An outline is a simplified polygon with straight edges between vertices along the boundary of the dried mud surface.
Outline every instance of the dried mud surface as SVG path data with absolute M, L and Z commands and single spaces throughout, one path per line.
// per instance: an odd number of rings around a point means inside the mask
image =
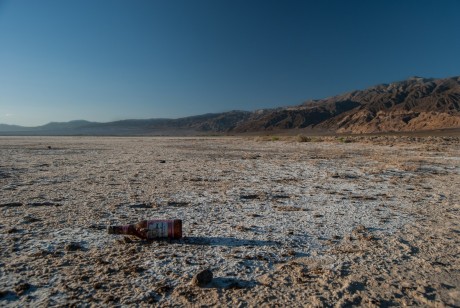
M 335 138 L 331 137 L 305 142 L 259 138 L 150 138 L 44 137 L 0 137 L 0 306 L 60 306 L 64 305 L 127 306 L 287 306 L 291 307 L 312 306 L 460 306 L 460 166 L 459 137 L 430 137 L 418 138 L 382 136 L 378 137 Z M 147 218 L 183 218 L 184 238 L 175 242 L 161 241 L 150 243 L 128 237 L 107 234 L 106 225 L 134 223 Z M 214 279 L 204 288 L 191 284 L 193 276 L 204 269 L 211 269 Z

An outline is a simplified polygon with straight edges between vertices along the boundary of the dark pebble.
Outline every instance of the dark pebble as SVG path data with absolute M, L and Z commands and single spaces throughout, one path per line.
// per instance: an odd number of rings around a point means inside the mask
M 93 284 L 93 288 L 95 289 L 99 289 L 103 288 L 103 284 L 99 282 L 97 282 Z
M 207 269 L 205 269 L 194 276 L 192 280 L 192 284 L 197 286 L 202 287 L 206 285 L 211 282 L 213 278 L 213 274 L 211 270 Z
M 72 242 L 70 243 L 65 246 L 65 250 L 68 251 L 72 251 L 83 250 L 83 248 L 80 243 L 74 242 Z
M 21 283 L 15 287 L 15 292 L 19 295 L 21 295 L 28 291 L 32 286 L 28 283 Z

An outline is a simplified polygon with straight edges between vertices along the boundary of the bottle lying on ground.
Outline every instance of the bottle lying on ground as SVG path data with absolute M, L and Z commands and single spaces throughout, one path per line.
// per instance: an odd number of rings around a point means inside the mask
M 146 239 L 150 240 L 157 239 L 180 239 L 182 236 L 182 220 L 178 219 L 173 219 L 169 220 L 145 220 L 135 224 L 120 226 L 109 226 L 107 230 L 109 234 L 118 234 L 131 235 L 136 236 L 142 239 Z

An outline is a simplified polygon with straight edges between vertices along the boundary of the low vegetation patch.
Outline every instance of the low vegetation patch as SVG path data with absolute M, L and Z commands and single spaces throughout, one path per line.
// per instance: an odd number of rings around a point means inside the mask
M 297 141 L 300 142 L 311 142 L 312 140 L 312 138 L 304 135 L 298 135 L 297 137 Z

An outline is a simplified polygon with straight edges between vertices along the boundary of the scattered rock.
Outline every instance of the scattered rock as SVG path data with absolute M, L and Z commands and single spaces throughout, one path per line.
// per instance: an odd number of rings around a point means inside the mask
M 213 277 L 213 274 L 211 270 L 207 269 L 205 269 L 194 276 L 191 282 L 192 284 L 200 287 L 204 287 L 205 286 L 212 281 Z
M 239 225 L 237 226 L 234 227 L 234 228 L 239 231 L 244 232 L 249 231 L 251 228 L 245 226 Z
M 20 296 L 21 295 L 28 291 L 32 286 L 28 283 L 19 283 L 15 288 L 15 290 L 16 294 Z
M 101 282 L 97 282 L 93 284 L 93 288 L 97 290 L 103 288 L 103 284 Z
M 74 251 L 80 250 L 84 250 L 84 248 L 80 243 L 76 242 L 72 242 L 70 243 L 65 246 L 65 250 L 69 252 Z
M 159 163 L 166 163 L 166 160 L 158 160 Z

